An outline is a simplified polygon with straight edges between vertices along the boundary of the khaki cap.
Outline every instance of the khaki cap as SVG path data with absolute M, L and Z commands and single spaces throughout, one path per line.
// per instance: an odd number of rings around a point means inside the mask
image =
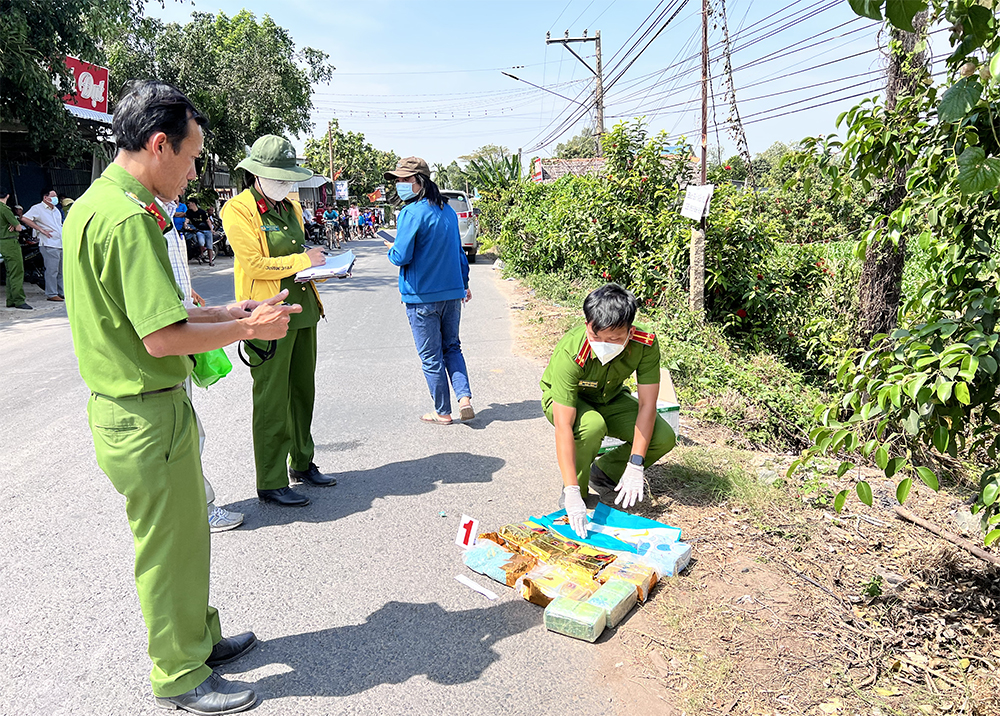
M 388 181 L 395 179 L 407 178 L 419 174 L 430 177 L 430 170 L 426 161 L 420 157 L 411 156 L 399 160 L 395 170 L 384 173 L 384 178 Z

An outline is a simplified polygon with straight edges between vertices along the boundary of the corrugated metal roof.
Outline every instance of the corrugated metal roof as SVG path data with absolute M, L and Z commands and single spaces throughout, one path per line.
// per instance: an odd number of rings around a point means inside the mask
M 113 115 L 96 111 L 73 105 L 66 104 L 65 106 L 68 111 L 76 117 L 110 125 L 112 125 Z

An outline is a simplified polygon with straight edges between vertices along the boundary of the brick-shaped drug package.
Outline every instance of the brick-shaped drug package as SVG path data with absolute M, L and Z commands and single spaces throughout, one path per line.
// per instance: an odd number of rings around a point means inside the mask
M 636 604 L 638 596 L 637 588 L 633 583 L 615 579 L 611 579 L 589 598 L 587 602 L 604 610 L 608 627 L 612 628 L 618 625 L 627 615 Z
M 565 597 L 557 597 L 546 608 L 544 614 L 544 624 L 548 630 L 592 643 L 600 636 L 606 626 L 606 615 L 603 609 L 595 605 Z
M 593 580 L 584 572 L 561 566 L 540 564 L 517 581 L 516 587 L 523 598 L 535 604 L 545 607 L 556 597 L 563 596 L 583 602 L 600 588 L 600 584 Z
M 502 527 L 499 532 L 500 536 L 506 543 L 507 547 L 519 552 L 524 545 L 548 533 L 546 528 L 529 521 L 524 523 L 509 524 Z
M 625 557 L 620 557 L 597 575 L 597 582 L 606 583 L 612 579 L 619 579 L 633 584 L 636 588 L 639 601 L 645 602 L 657 580 L 657 574 L 652 568 L 633 561 Z

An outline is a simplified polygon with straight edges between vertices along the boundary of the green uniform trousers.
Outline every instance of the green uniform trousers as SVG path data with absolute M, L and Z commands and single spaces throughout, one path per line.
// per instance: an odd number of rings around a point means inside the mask
M 209 605 L 210 543 L 206 504 L 194 411 L 184 390 L 118 399 L 92 395 L 88 403 L 88 413 L 98 464 L 126 500 L 126 510 L 135 546 L 135 581 L 148 635 L 148 652 L 153 664 L 151 679 L 154 695 L 164 697 L 176 696 L 199 686 L 213 671 L 204 664 L 221 635 L 218 612 Z
M 20 245 L 16 237 L 0 239 L 0 255 L 3 259 L 3 263 L 6 269 L 6 307 L 13 307 L 25 303 L 25 294 L 23 288 L 24 271 L 23 266 L 23 259 Z
M 278 340 L 274 357 L 251 370 L 253 381 L 253 439 L 256 471 L 257 489 L 264 490 L 280 489 L 289 485 L 288 467 L 300 471 L 306 471 L 313 459 L 315 447 L 311 432 L 315 395 L 315 375 L 317 356 L 317 327 L 313 326 L 290 330 L 284 338 Z M 254 342 L 263 349 L 267 342 Z
M 624 472 L 631 454 L 638 411 L 638 400 L 627 392 L 623 392 L 605 405 L 595 405 L 577 397 L 576 406 L 577 413 L 574 425 L 574 436 L 576 448 L 576 473 L 582 497 L 588 496 L 590 469 L 598 455 L 604 436 L 610 436 L 626 442 L 607 452 L 596 461 L 597 466 L 616 484 Z M 644 467 L 652 465 L 676 445 L 676 437 L 672 428 L 663 418 L 657 415 L 654 424 L 653 434 L 645 456 Z M 549 422 L 554 424 L 551 398 L 543 396 L 543 410 Z

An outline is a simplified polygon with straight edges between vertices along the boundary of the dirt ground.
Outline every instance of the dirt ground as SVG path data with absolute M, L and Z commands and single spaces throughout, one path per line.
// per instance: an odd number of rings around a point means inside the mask
M 895 486 L 877 471 L 862 471 L 876 495 L 871 509 L 852 497 L 841 516 L 833 512 L 833 494 L 853 484 L 856 474 L 837 478 L 835 464 L 821 462 L 785 477 L 794 456 L 746 451 L 726 428 L 685 417 L 683 405 L 679 446 L 648 472 L 651 492 L 640 513 L 684 530 L 682 539 L 693 546 L 692 564 L 679 576 L 660 583 L 649 600 L 616 629 L 607 631 L 597 643 L 603 668 L 597 677 L 612 684 L 617 714 L 685 714 L 864 716 L 959 714 L 971 716 L 1000 716 L 1000 570 L 896 515 Z M 497 276 L 514 314 L 519 351 L 542 361 L 579 313 L 535 297 L 530 290 Z M 906 509 L 979 545 L 974 517 L 968 515 L 969 489 L 945 485 L 939 493 L 914 487 Z

